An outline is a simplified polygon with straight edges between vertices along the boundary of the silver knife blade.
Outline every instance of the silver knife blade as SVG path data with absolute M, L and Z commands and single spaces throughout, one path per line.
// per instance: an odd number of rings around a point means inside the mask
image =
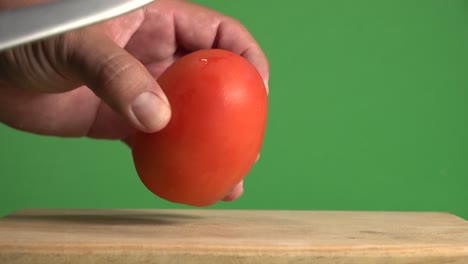
M 64 0 L 14 9 L 0 12 L 0 51 L 70 31 L 77 29 L 110 19 L 137 9 L 156 0 Z

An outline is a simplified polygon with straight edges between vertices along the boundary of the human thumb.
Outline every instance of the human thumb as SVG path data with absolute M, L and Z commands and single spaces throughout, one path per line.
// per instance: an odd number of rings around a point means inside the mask
M 144 132 L 151 133 L 160 130 L 166 126 L 171 116 L 171 112 L 168 100 L 161 88 L 153 77 L 140 62 L 120 47 L 105 34 L 97 30 L 87 30 L 76 34 L 66 41 L 70 42 L 68 58 L 69 73 L 89 87 L 99 97 L 115 111 L 123 116 L 136 128 Z

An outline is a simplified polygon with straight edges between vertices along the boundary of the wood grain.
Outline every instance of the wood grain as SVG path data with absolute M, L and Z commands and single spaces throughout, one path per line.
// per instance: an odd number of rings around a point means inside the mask
M 312 211 L 256 211 L 210 210 L 47 210 L 35 209 L 21 211 L 0 219 L 0 263 L 16 264 L 31 263 L 105 263 L 274 263 L 409 263 L 468 263 L 468 221 L 446 213 L 376 212 Z

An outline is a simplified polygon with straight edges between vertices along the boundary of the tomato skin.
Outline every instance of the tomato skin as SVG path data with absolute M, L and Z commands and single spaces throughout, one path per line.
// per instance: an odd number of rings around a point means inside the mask
M 168 201 L 195 206 L 207 206 L 216 203 L 229 193 L 248 173 L 255 162 L 261 148 L 266 127 L 268 106 L 265 86 L 262 78 L 256 68 L 242 56 L 224 50 L 210 49 L 193 52 L 181 58 L 168 68 L 159 78 L 158 82 L 167 96 L 171 106 L 172 116 L 167 126 L 161 131 L 151 134 L 137 132 L 133 141 L 133 158 L 138 175 L 146 187 L 155 194 Z

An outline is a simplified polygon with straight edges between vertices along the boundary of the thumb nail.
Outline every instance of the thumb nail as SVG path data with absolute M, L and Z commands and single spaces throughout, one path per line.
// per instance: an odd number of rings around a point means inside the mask
M 146 92 L 137 96 L 133 103 L 131 105 L 131 110 L 133 114 L 134 123 L 141 131 L 149 133 L 155 132 L 160 130 L 165 127 L 169 120 L 171 114 L 170 110 L 169 105 L 165 102 L 158 96 L 151 92 Z

